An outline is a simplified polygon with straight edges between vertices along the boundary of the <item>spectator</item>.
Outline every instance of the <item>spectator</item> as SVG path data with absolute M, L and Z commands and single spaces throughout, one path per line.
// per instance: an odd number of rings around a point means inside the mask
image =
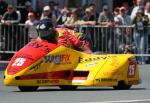
M 77 7 L 77 15 L 79 20 L 82 20 L 85 12 L 83 6 L 81 5 Z
M 7 11 L 7 7 L 8 5 L 5 1 L 1 0 L 0 1 L 0 21 L 2 17 L 5 12 Z
M 70 16 L 66 22 L 65 21 L 65 26 L 69 27 L 70 29 L 74 29 L 77 24 L 78 26 L 79 18 L 78 20 L 77 10 L 75 8 L 74 12 L 73 10 Z
M 92 9 L 90 8 L 86 8 L 85 13 L 85 14 L 82 21 L 79 21 L 79 25 L 95 25 L 96 23 L 95 18 L 93 18 Z
M 25 21 L 27 19 L 28 15 L 29 12 L 33 12 L 36 18 L 37 16 L 37 15 L 35 11 L 33 9 L 32 5 L 30 1 L 27 1 L 25 4 L 26 13 L 27 13 L 25 16 Z
M 114 10 L 114 14 L 113 12 L 114 16 L 114 25 L 119 25 L 119 21 L 118 16 L 120 13 L 120 8 L 118 7 L 117 6 Z
M 13 24 L 19 23 L 20 22 L 20 18 L 18 14 L 19 14 L 12 5 L 8 5 L 7 10 L 7 12 L 5 12 L 3 17 L 2 18 L 1 22 L 6 25 L 9 26 Z
M 29 30 L 28 34 L 30 39 L 34 39 L 38 37 L 36 30 L 36 27 L 35 27 L 38 23 L 38 22 L 35 17 L 35 14 L 33 12 L 29 12 L 28 15 L 28 19 L 25 23 L 25 24 L 28 28 L 28 32 Z
M 55 15 L 49 6 L 45 6 L 43 9 L 43 12 L 40 19 L 43 20 L 41 19 L 47 18 L 47 17 L 51 19 L 52 21 L 53 26 L 56 26 L 56 16 Z
M 135 25 L 134 38 L 135 44 L 136 42 L 137 49 L 137 53 L 140 54 L 145 54 L 146 52 L 146 47 L 147 43 L 146 45 L 147 41 L 146 43 L 147 38 L 146 40 L 147 34 L 147 28 L 143 26 L 147 26 L 149 21 L 148 16 L 144 14 L 144 8 L 142 7 L 140 7 L 137 12 L 136 16 L 133 20 L 133 24 Z M 145 64 L 145 57 L 143 57 L 139 59 L 140 63 Z
M 93 21 L 97 21 L 99 16 L 99 15 L 96 11 L 96 5 L 93 3 L 92 2 L 89 6 L 89 9 L 90 7 L 92 14 L 92 18 L 95 20 Z
M 135 4 L 136 2 L 136 5 L 133 9 L 131 13 L 131 19 L 132 21 L 135 17 L 138 10 L 141 6 L 144 6 L 144 1 L 142 0 L 136 0 Z
M 122 7 L 125 7 L 126 11 L 127 16 L 128 15 L 131 15 L 131 11 L 133 8 L 132 7 L 130 8 L 128 3 L 127 2 L 123 2 L 122 5 Z
M 115 47 L 120 47 L 118 46 L 122 45 L 122 43 L 125 45 L 129 45 L 127 44 L 126 44 L 123 42 L 124 36 L 126 40 L 127 38 L 132 37 L 132 31 L 131 33 L 132 29 L 129 27 L 125 27 L 123 28 L 118 29 L 120 30 L 120 33 L 116 36 L 119 38 L 116 38 L 117 46 Z M 118 19 L 119 25 L 126 26 L 127 26 L 131 25 L 131 21 L 130 17 L 126 12 L 126 8 L 125 7 L 121 7 L 120 9 L 120 13 L 117 17 Z
M 85 12 L 85 16 L 83 18 L 84 21 L 95 21 L 95 19 L 93 15 L 92 10 L 91 8 L 86 8 Z
M 4 48 L 9 48 L 9 50 L 12 49 L 10 50 L 14 49 L 15 46 L 19 35 L 18 35 L 16 31 L 17 25 L 14 24 L 18 24 L 20 22 L 20 18 L 22 17 L 19 17 L 19 13 L 17 13 L 17 12 L 13 6 L 12 5 L 8 5 L 7 10 L 4 14 L 1 21 L 4 25 L 4 28 L 2 28 L 6 31 L 2 32 L 6 34 L 4 36 L 5 40 L 5 45 L 6 47 Z
M 113 15 L 111 14 L 107 5 L 104 5 L 103 7 L 103 11 L 99 14 L 98 23 L 103 26 L 113 26 Z
M 66 22 L 70 15 L 70 10 L 66 4 L 63 9 L 62 8 L 61 13 L 57 19 L 57 24 L 60 25 L 64 24 Z
M 114 12 L 114 16 L 118 16 L 120 13 L 120 8 L 119 7 L 115 7 Z
M 30 1 L 26 1 L 25 4 L 20 4 L 20 6 L 18 6 L 17 10 L 20 11 L 21 16 L 21 20 L 20 23 L 25 23 L 25 21 L 26 21 L 28 17 L 28 13 L 30 12 L 34 12 L 35 15 L 37 16 L 35 12 L 33 9 Z
M 119 53 L 130 54 L 131 53 L 135 53 L 136 47 L 135 43 L 133 39 L 133 37 L 131 33 L 129 33 L 125 35 L 122 35 L 122 43 L 123 44 L 119 45 Z
M 145 15 L 147 15 L 149 19 L 150 20 L 150 2 L 147 2 L 145 6 Z M 150 21 L 149 22 L 150 25 Z
M 118 7 L 117 6 L 114 10 L 114 24 L 115 28 L 114 28 L 115 42 L 115 48 L 117 53 L 119 51 L 117 51 L 120 44 L 121 44 L 120 40 L 121 34 L 121 30 L 118 26 L 120 25 L 120 21 L 118 17 L 119 14 L 120 16 L 120 8 Z
M 127 10 L 127 14 L 130 15 L 131 15 L 133 8 L 136 7 L 136 0 L 132 0 L 133 5 L 129 7 L 128 6 L 128 10 L 126 7 Z M 124 4 L 124 3 L 121 5 L 127 7 L 124 5 Z M 127 3 L 126 2 L 126 4 L 127 4 Z
M 70 10 L 66 4 L 63 9 L 61 11 L 62 14 L 66 14 L 70 13 Z
M 49 1 L 48 4 L 49 8 L 50 6 L 51 11 L 54 11 L 55 2 L 53 1 Z
M 145 15 L 147 15 L 149 19 L 149 26 L 150 24 L 150 2 L 147 2 L 145 6 Z M 148 35 L 148 39 L 147 37 L 148 42 L 147 46 L 148 45 L 147 47 L 149 47 L 150 43 L 150 31 L 149 30 L 147 31 Z M 145 61 L 149 62 L 150 61 L 150 57 L 145 58 L 148 59 Z M 148 55 L 150 51 L 149 52 L 149 48 L 147 51 Z M 147 28 L 150 29 L 150 27 Z
M 38 0 L 37 3 L 37 10 L 36 11 L 38 19 L 39 18 L 41 17 L 43 10 L 43 5 L 41 0 Z
M 102 26 L 106 26 L 107 27 L 106 29 L 105 27 L 101 29 L 102 37 L 102 42 L 104 42 L 102 46 L 104 46 L 101 48 L 103 48 L 105 52 L 111 52 L 109 53 L 113 52 L 113 38 L 114 36 L 113 35 L 112 28 L 107 28 L 109 27 L 112 27 L 113 26 L 114 18 L 112 14 L 111 14 L 107 5 L 104 5 L 103 7 L 103 11 L 99 14 L 98 23 L 98 24 Z
M 55 3 L 54 8 L 54 13 L 56 17 L 59 17 L 61 13 L 61 11 L 59 7 L 59 4 L 57 3 Z
M 121 25 L 130 25 L 131 24 L 131 20 L 130 16 L 126 13 L 126 8 L 125 7 L 121 7 L 120 10 L 120 15 L 119 13 L 118 17 L 120 21 L 119 21 Z

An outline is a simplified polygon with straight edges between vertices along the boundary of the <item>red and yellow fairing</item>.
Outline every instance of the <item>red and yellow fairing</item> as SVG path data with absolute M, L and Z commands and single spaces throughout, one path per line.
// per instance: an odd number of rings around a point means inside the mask
M 118 55 L 96 55 L 83 53 L 72 49 L 61 46 L 56 46 L 58 45 L 48 43 L 44 41 L 41 41 L 37 39 L 37 40 L 32 41 L 14 55 L 9 64 L 5 72 L 5 75 L 4 84 L 8 86 L 45 86 L 52 85 L 50 86 L 64 85 L 68 85 L 89 86 L 116 86 L 118 82 L 123 80 L 127 84 L 138 84 L 139 78 L 139 73 L 137 64 L 135 60 L 133 59 L 135 58 L 132 54 Z

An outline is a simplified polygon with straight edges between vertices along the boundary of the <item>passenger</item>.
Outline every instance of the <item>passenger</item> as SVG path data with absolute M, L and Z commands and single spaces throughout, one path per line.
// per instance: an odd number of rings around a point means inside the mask
M 77 35 L 74 35 L 66 29 L 64 28 L 62 28 L 63 31 L 63 29 L 65 30 L 60 33 L 60 29 L 55 28 L 52 24 L 51 20 L 47 18 L 46 18 L 42 20 L 41 20 L 38 26 L 37 27 L 37 31 L 40 39 L 44 40 L 48 40 L 46 41 L 60 45 L 62 45 L 66 47 L 75 49 L 83 51 L 87 53 L 92 53 L 92 51 L 89 46 L 89 44 L 84 41 L 80 40 Z

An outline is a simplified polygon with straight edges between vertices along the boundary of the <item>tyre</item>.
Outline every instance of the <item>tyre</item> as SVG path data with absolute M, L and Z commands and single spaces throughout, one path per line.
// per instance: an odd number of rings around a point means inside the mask
M 25 92 L 36 91 L 38 88 L 38 86 L 18 86 L 19 90 L 23 92 Z
M 59 86 L 60 89 L 65 90 L 76 90 L 78 86 L 72 86 L 66 85 L 63 85 Z
M 130 89 L 132 85 L 128 85 L 124 83 L 126 82 L 122 81 L 119 81 L 117 86 L 113 86 L 114 89 L 117 90 L 126 90 Z

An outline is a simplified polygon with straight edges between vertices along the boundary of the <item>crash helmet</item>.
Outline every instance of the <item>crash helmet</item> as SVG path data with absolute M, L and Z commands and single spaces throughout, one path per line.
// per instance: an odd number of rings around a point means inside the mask
M 38 35 L 41 39 L 45 40 L 49 40 L 47 41 L 54 39 L 55 39 L 56 35 L 56 31 L 54 27 L 50 18 L 43 18 L 45 19 L 41 20 L 40 21 L 36 28 L 37 30 Z

